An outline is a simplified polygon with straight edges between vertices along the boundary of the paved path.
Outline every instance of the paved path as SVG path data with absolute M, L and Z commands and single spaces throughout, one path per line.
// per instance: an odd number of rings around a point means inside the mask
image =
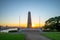
M 37 33 L 33 32 L 27 32 L 26 35 L 26 40 L 51 40 L 41 35 L 40 34 L 40 33 L 35 32 Z

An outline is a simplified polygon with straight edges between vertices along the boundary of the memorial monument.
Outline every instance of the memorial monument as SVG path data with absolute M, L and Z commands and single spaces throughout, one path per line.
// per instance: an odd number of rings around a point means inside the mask
M 27 28 L 32 28 L 31 16 L 31 12 L 29 10 L 28 15 L 28 19 Z
M 20 31 L 18 28 L 19 32 L 21 31 L 26 32 L 28 31 L 29 33 L 30 31 L 34 32 L 38 31 L 41 32 L 41 29 L 39 28 L 32 28 L 32 24 L 31 17 L 31 12 L 29 10 L 28 15 L 27 24 L 27 28 L 20 28 Z

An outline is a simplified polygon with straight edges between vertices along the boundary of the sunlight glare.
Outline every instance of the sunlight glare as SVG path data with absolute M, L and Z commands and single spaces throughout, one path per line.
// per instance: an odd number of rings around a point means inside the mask
M 34 23 L 33 25 L 32 23 L 32 27 L 35 27 Z

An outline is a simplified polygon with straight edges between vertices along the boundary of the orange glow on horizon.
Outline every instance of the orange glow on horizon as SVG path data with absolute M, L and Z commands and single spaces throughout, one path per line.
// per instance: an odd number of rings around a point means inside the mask
M 32 28 L 41 27 L 45 25 L 44 23 L 41 23 L 39 27 L 39 24 L 32 24 Z M 19 24 L 0 24 L 0 25 L 5 26 L 18 26 L 19 28 Z M 27 24 L 20 24 L 20 27 L 27 27 Z

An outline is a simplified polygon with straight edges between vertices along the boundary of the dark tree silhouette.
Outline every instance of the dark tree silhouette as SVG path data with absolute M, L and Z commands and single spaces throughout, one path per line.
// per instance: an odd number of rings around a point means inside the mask
M 60 16 L 56 17 L 55 16 L 56 22 L 56 24 L 55 25 L 57 30 L 60 31 Z
M 48 28 L 52 30 L 55 29 L 58 31 L 60 31 L 60 16 L 56 17 L 53 17 L 48 19 L 45 23 L 45 27 L 43 27 L 47 29 Z

